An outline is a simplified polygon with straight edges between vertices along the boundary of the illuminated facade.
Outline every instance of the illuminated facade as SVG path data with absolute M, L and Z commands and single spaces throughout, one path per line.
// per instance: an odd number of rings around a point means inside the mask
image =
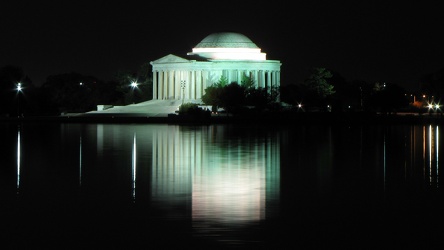
M 257 87 L 261 87 L 269 89 L 280 86 L 280 71 L 281 63 L 277 60 L 267 60 L 265 55 L 257 45 L 244 35 L 237 33 L 224 32 L 211 34 L 205 38 L 192 49 L 185 58 L 170 54 L 159 59 L 151 62 L 153 75 L 153 100 L 160 99 L 183 99 L 200 100 L 206 88 L 219 81 L 223 75 L 228 81 L 228 83 L 235 82 L 240 83 L 244 75 L 251 77 L 254 81 Z

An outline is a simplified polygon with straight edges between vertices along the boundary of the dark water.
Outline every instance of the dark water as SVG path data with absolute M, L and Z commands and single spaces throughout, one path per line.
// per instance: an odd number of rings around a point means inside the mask
M 198 248 L 203 249 L 225 248 L 310 249 L 398 249 L 409 247 L 420 249 L 436 249 L 442 241 L 443 215 L 440 156 L 442 151 L 441 127 L 436 125 L 374 126 L 301 126 L 270 128 L 258 126 L 234 125 L 191 126 L 148 124 L 84 124 L 32 123 L 16 124 L 2 123 L 0 127 L 1 146 L 0 189 L 1 234 L 3 249 L 160 249 Z

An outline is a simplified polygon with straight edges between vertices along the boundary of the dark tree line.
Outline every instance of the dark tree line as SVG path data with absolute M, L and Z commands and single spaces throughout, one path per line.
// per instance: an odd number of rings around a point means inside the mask
M 395 84 L 383 83 L 375 83 L 371 84 L 364 81 L 355 81 L 349 82 L 344 79 L 339 73 L 330 71 L 324 68 L 313 68 L 308 78 L 301 84 L 292 84 L 281 87 L 281 101 L 292 105 L 297 108 L 308 110 L 312 109 L 322 111 L 340 112 L 355 111 L 392 113 L 409 108 L 409 101 L 403 88 Z
M 152 96 L 152 80 L 148 73 L 147 65 L 142 65 L 138 72 L 121 71 L 116 73 L 115 80 L 109 81 L 103 81 L 92 76 L 87 76 L 76 73 L 70 73 L 48 76 L 45 82 L 41 86 L 36 87 L 29 78 L 27 78 L 21 68 L 14 66 L 7 66 L 0 68 L 0 116 L 33 115 L 58 115 L 62 113 L 71 113 L 84 112 L 96 110 L 97 105 L 107 104 L 108 105 L 124 105 L 149 100 Z M 131 86 L 131 82 L 137 82 L 136 88 Z M 21 90 L 16 89 L 19 83 L 21 84 Z
M 423 75 L 420 80 L 421 84 L 421 90 L 422 94 L 426 95 L 428 100 L 429 101 L 433 101 L 437 103 L 442 103 L 441 101 L 443 100 L 444 96 L 444 68 L 441 69 L 435 72 Z
M 276 110 L 280 107 L 279 103 L 286 103 L 296 108 L 300 105 L 307 110 L 315 110 L 336 112 L 353 111 L 361 111 L 391 113 L 410 108 L 403 88 L 395 84 L 379 82 L 375 83 L 368 83 L 364 81 L 346 81 L 339 73 L 331 71 L 325 68 L 314 68 L 304 82 L 300 84 L 283 85 L 279 88 L 255 88 L 255 80 L 245 75 L 240 83 L 234 82 L 230 83 L 223 77 L 217 82 L 206 88 L 202 101 L 216 110 L 220 107 L 233 114 L 240 114 L 246 110 L 260 112 L 266 110 Z M 150 100 L 152 96 L 152 80 L 149 69 L 150 65 L 146 62 L 137 72 L 123 71 L 117 72 L 113 81 L 103 81 L 92 76 L 86 76 L 76 73 L 71 73 L 49 76 L 41 86 L 36 87 L 19 67 L 9 65 L 0 68 L 0 116 L 14 116 L 20 113 L 28 115 L 53 115 L 65 112 L 84 112 L 95 110 L 98 104 L 119 105 L 125 105 Z M 423 76 L 421 80 L 421 91 L 438 104 L 444 94 L 444 68 L 442 70 Z M 17 83 L 21 83 L 22 91 L 17 90 Z M 131 87 L 131 82 L 137 82 L 137 87 Z

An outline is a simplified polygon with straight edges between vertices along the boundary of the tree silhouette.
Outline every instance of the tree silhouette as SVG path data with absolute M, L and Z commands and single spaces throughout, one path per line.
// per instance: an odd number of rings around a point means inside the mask
M 325 68 L 318 67 L 312 69 L 311 74 L 304 82 L 308 89 L 314 92 L 318 97 L 322 99 L 335 93 L 334 86 L 330 84 L 329 84 L 328 80 L 332 77 L 332 73 L 328 70 Z

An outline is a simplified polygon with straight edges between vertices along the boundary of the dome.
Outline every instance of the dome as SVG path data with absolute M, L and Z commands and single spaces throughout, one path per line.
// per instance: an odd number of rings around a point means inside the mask
M 256 44 L 252 42 L 249 38 L 242 34 L 230 32 L 221 32 L 219 33 L 215 33 L 211 34 L 206 37 L 198 44 L 197 44 L 195 48 L 258 48 Z
M 194 55 L 211 60 L 266 60 L 266 54 L 261 52 L 261 49 L 246 36 L 238 33 L 228 32 L 220 32 L 211 34 L 206 37 L 191 50 L 193 51 L 186 54 L 190 55 Z

